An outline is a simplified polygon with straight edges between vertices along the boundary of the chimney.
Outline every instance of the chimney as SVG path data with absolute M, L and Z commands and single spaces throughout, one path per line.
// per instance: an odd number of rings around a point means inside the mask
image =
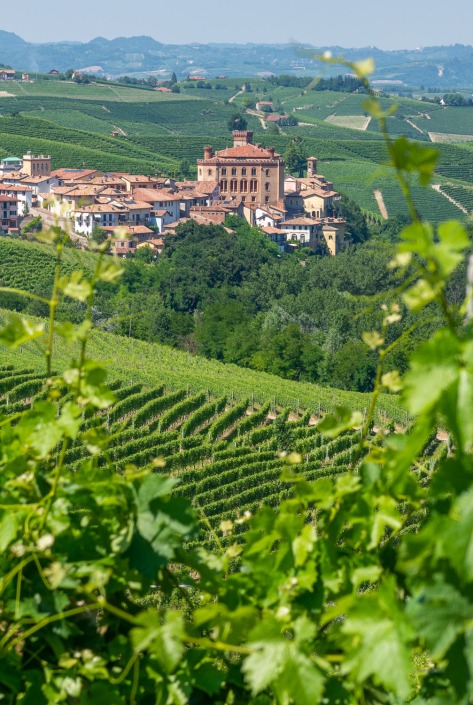
M 244 146 L 248 144 L 252 144 L 253 136 L 253 131 L 236 130 L 233 131 L 234 143 L 234 147 Z
M 204 159 L 207 160 L 211 159 L 213 156 L 213 147 L 208 145 L 204 147 Z

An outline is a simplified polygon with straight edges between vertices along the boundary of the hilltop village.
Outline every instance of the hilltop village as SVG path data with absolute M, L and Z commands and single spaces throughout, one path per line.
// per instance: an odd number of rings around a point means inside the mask
M 333 190 L 333 184 L 318 173 L 316 156 L 307 159 L 307 177 L 301 178 L 285 175 L 285 161 L 273 148 L 253 144 L 253 133 L 249 131 L 233 131 L 234 146 L 215 152 L 211 146 L 205 147 L 203 157 L 197 161 L 197 180 L 178 181 L 170 178 L 83 169 L 62 168 L 53 170 L 51 156 L 34 156 L 30 151 L 22 158 L 12 157 L 3 159 L 0 164 L 0 229 L 9 234 L 18 233 L 26 218 L 41 216 L 43 222 L 67 221 L 74 236 L 90 239 L 98 228 L 111 236 L 118 230 L 118 237 L 114 241 L 114 251 L 121 256 L 133 255 L 139 247 L 148 246 L 159 254 L 167 236 L 173 234 L 178 225 L 190 219 L 202 224 L 224 224 L 227 215 L 232 214 L 245 218 L 250 225 L 257 227 L 284 252 L 304 246 L 322 254 L 336 255 L 346 247 L 345 220 L 333 216 L 333 203 L 341 197 Z

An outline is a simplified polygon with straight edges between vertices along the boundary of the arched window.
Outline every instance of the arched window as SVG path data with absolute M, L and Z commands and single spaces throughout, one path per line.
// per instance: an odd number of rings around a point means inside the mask
M 271 183 L 267 182 L 265 184 L 265 191 L 269 191 L 270 189 L 270 184 Z
M 248 183 L 246 179 L 242 179 L 240 182 L 240 191 L 243 192 L 247 192 L 248 188 Z
M 255 167 L 254 166 L 251 170 L 251 174 L 252 176 L 256 176 L 257 171 Z
M 235 192 L 236 192 L 238 188 L 238 184 L 237 179 L 231 179 L 230 184 L 230 191 Z
M 227 172 L 226 168 L 222 168 L 221 172 L 222 176 L 225 176 Z
M 211 175 L 212 174 L 212 170 L 210 169 L 208 169 L 208 175 Z
M 247 169 L 243 167 L 241 171 L 242 176 L 246 176 L 247 172 Z
M 270 175 L 270 171 L 271 170 L 267 169 L 265 171 L 266 176 L 269 176 Z
M 232 176 L 235 176 L 237 172 L 236 168 L 232 168 L 231 172 Z
M 220 187 L 221 191 L 227 191 L 228 185 L 228 183 L 226 179 L 222 179 L 220 183 Z
M 258 188 L 257 180 L 255 179 L 251 179 L 250 184 L 250 192 L 254 193 L 257 192 Z

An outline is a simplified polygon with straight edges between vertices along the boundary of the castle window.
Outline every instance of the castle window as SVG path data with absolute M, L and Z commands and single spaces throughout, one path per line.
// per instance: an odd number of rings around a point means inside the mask
M 231 179 L 230 184 L 230 191 L 235 192 L 237 191 L 238 187 L 238 183 L 236 179 Z
M 270 171 L 271 170 L 267 169 L 265 171 L 266 176 L 269 176 L 270 175 Z
M 242 179 L 240 182 L 240 191 L 242 192 L 246 192 L 248 189 L 248 183 L 246 179 Z
M 242 176 L 246 176 L 247 172 L 247 169 L 246 168 L 242 168 L 242 171 L 241 169 Z
M 232 168 L 231 173 L 232 176 L 235 176 L 237 172 L 236 168 Z
M 266 182 L 265 185 L 265 190 L 268 191 L 270 190 L 270 186 L 269 182 Z
M 226 191 L 228 187 L 228 183 L 226 179 L 222 179 L 220 183 L 220 187 L 222 191 Z
M 224 176 L 225 176 L 227 172 L 226 168 L 222 168 L 221 172 L 223 177 Z
M 265 202 L 268 203 L 269 201 L 269 196 L 265 196 Z
M 211 175 L 212 174 L 212 170 L 210 169 L 208 169 L 208 175 Z
M 256 200 L 256 196 L 252 196 L 251 199 L 252 202 L 255 202 Z
M 251 174 L 252 176 L 256 176 L 257 171 L 255 167 L 254 166 L 251 170 Z
M 257 192 L 258 188 L 258 184 L 256 179 L 251 179 L 250 184 L 250 192 L 254 193 Z

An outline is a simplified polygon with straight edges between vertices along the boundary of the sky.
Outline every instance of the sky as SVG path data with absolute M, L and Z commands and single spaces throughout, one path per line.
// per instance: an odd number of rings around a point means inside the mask
M 38 4 L 37 0 L 21 0 L 21 13 L 17 3 L 5 1 L 0 17 L 0 29 L 14 32 L 28 41 L 39 42 L 71 40 L 85 42 L 98 36 L 109 38 L 146 34 L 163 43 L 224 42 L 286 43 L 295 41 L 320 46 L 362 47 L 376 46 L 382 49 L 399 49 L 458 43 L 469 44 L 473 43 L 473 0 L 396 0 L 389 2 L 385 0 L 307 0 L 297 3 L 286 0 L 240 0 L 231 3 L 220 0 L 180 0 L 176 3 L 162 0 L 82 0 L 71 5 L 63 0 L 52 0 Z

